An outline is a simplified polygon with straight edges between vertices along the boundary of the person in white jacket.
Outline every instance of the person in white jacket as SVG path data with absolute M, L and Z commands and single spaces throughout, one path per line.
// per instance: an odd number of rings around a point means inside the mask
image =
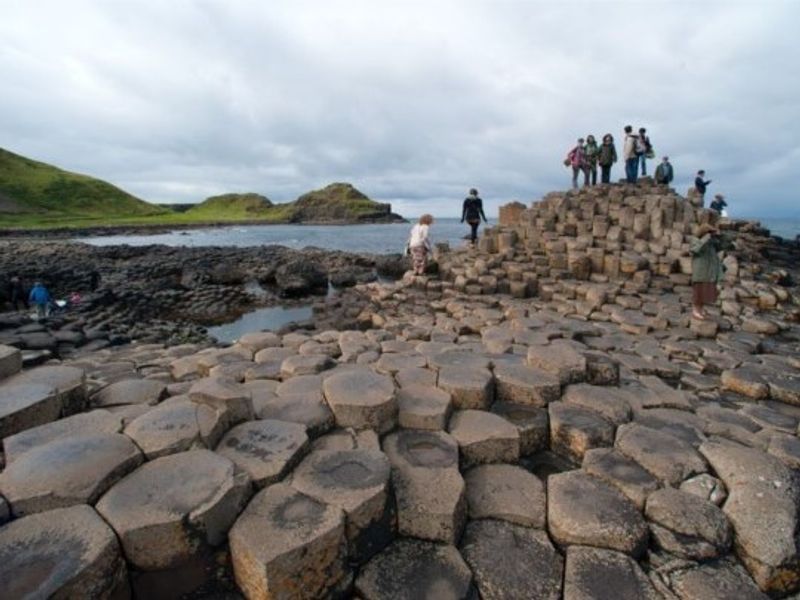
M 428 256 L 432 250 L 432 246 L 429 232 L 429 228 L 433 221 L 432 215 L 428 214 L 424 214 L 419 218 L 419 222 L 412 227 L 408 243 L 408 247 L 412 258 L 414 274 L 423 275 L 427 264 Z
M 625 137 L 624 136 L 623 155 L 625 162 L 626 179 L 628 183 L 637 183 L 639 158 L 636 152 L 636 144 L 638 139 L 637 135 L 633 134 L 633 129 L 631 125 L 627 125 L 624 129 Z

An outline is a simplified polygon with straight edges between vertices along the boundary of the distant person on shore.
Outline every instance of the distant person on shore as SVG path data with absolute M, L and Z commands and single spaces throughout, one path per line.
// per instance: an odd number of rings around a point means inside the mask
M 50 307 L 52 299 L 49 292 L 42 283 L 37 281 L 31 290 L 29 296 L 29 302 L 35 306 L 37 311 L 37 318 L 40 319 L 48 317 L 50 313 Z
M 638 173 L 637 136 L 633 133 L 633 129 L 631 125 L 626 125 L 624 129 L 625 137 L 624 136 L 623 157 L 625 161 L 626 182 L 635 184 L 637 181 Z
M 9 283 L 8 296 L 13 310 L 18 311 L 20 310 L 20 305 L 24 306 L 25 309 L 29 309 L 29 303 L 21 278 L 15 275 L 10 278 Z
M 579 173 L 584 173 L 584 186 L 588 185 L 588 172 L 585 157 L 585 144 L 583 138 L 579 138 L 575 146 L 569 151 L 565 160 L 565 165 L 571 166 L 573 174 L 572 179 L 572 185 L 573 189 L 578 189 L 578 177 Z
M 722 215 L 728 205 L 724 198 L 723 194 L 716 194 L 713 201 L 710 203 L 709 208 L 714 211 L 721 215 Z
M 699 196 L 700 200 L 700 207 L 703 207 L 704 197 L 707 187 L 711 182 L 711 180 L 705 180 L 705 171 L 700 169 L 697 173 L 695 180 L 695 188 Z
M 429 214 L 423 214 L 419 219 L 418 223 L 412 227 L 408 243 L 408 247 L 412 258 L 413 266 L 413 270 L 416 275 L 420 275 L 424 274 L 427 264 L 428 256 L 432 250 L 432 246 L 429 231 L 430 226 L 433 222 L 433 217 Z
M 717 296 L 717 285 L 723 276 L 722 264 L 718 256 L 718 230 L 710 224 L 703 224 L 698 227 L 695 240 L 691 241 L 690 250 L 692 257 L 692 273 L 691 277 L 692 285 L 693 318 L 702 320 L 708 317 L 703 305 L 716 302 Z
M 584 146 L 585 176 L 588 184 L 593 185 L 597 185 L 597 168 L 600 150 L 593 135 L 589 134 L 586 139 L 586 145 Z
M 661 162 L 656 169 L 655 174 L 655 179 L 656 183 L 666 185 L 670 184 L 674 177 L 674 171 L 668 156 L 664 156 Z
M 473 245 L 476 243 L 478 229 L 481 219 L 486 223 L 488 223 L 483 210 L 482 201 L 478 194 L 478 190 L 473 188 L 469 190 L 469 195 L 463 202 L 461 222 L 467 221 L 471 228 L 471 233 L 470 240 Z
M 654 158 L 653 149 L 650 140 L 646 133 L 646 129 L 642 127 L 639 129 L 639 133 L 636 140 L 636 152 L 639 164 L 641 165 L 641 176 L 646 176 L 646 158 Z
M 599 152 L 598 162 L 601 168 L 601 183 L 610 183 L 610 174 L 612 165 L 617 162 L 618 159 L 613 137 L 609 132 L 603 136 Z

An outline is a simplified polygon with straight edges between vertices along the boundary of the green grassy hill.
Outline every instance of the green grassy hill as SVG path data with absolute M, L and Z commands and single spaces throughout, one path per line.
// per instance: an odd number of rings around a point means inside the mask
M 332 183 L 324 188 L 307 193 L 299 197 L 292 205 L 292 213 L 291 220 L 295 222 L 310 221 L 339 221 L 367 219 L 378 219 L 388 217 L 391 211 L 391 206 L 373 201 L 350 184 L 346 183 Z
M 0 148 L 0 223 L 7 222 L 49 222 L 102 219 L 109 220 L 164 215 L 169 215 L 170 211 L 143 201 L 104 181 L 89 176 L 68 172 L 48 164 L 32 160 Z
M 191 217 L 215 219 L 222 218 L 230 218 L 243 219 L 264 217 L 270 214 L 274 206 L 272 202 L 264 196 L 254 193 L 239 194 L 235 193 L 231 193 L 211 197 L 189 209 L 186 214 Z

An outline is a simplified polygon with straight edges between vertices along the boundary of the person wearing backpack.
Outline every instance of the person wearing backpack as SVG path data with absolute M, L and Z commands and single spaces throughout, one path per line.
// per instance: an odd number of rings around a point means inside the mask
M 623 148 L 623 157 L 625 161 L 626 182 L 636 184 L 638 176 L 638 165 L 637 144 L 638 136 L 633 133 L 632 125 L 626 125 L 624 129 L 625 136 Z
M 573 189 L 577 189 L 578 185 L 577 181 L 579 172 L 584 172 L 584 185 L 587 186 L 589 181 L 589 174 L 586 163 L 584 140 L 583 138 L 579 138 L 576 145 L 569 151 L 565 160 L 565 164 L 571 166 L 573 171 L 572 184 Z
M 652 146 L 649 138 L 646 133 L 646 129 L 642 127 L 639 130 L 639 134 L 636 141 L 636 152 L 638 159 L 638 161 L 641 165 L 641 176 L 646 176 L 646 159 L 654 157 Z
M 601 168 L 601 183 L 610 183 L 610 173 L 612 165 L 617 161 L 617 154 L 614 143 L 613 137 L 609 132 L 603 136 L 599 151 L 598 162 Z

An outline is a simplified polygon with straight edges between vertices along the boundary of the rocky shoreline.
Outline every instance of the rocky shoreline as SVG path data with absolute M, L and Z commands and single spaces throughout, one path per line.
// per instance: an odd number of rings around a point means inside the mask
M 792 596 L 800 591 L 800 439 L 800 248 L 770 237 L 753 224 L 725 221 L 646 179 L 636 186 L 612 185 L 549 195 L 531 206 L 504 206 L 498 227 L 485 230 L 477 249 L 437 249 L 437 271 L 391 283 L 353 281 L 343 296 L 318 304 L 314 322 L 294 331 L 249 333 L 228 347 L 142 343 L 109 346 L 23 371 L 20 350 L 0 345 L 0 424 L 4 465 L 0 481 L 0 587 L 13 599 L 32 593 L 69 597 L 204 598 L 544 598 L 749 599 Z M 214 249 L 214 261 L 203 265 L 202 253 L 152 249 L 107 249 L 133 293 L 139 282 L 176 278 L 215 285 L 236 269 L 289 290 L 313 287 L 279 282 L 305 270 L 279 268 L 301 258 L 266 249 Z M 695 224 L 717 222 L 729 239 L 720 301 L 707 321 L 692 319 L 688 243 Z M 328 269 L 376 269 L 376 265 L 330 253 L 303 257 Z M 141 320 L 156 299 L 143 293 Z M 78 249 L 75 265 L 88 261 L 93 252 Z M 56 268 L 58 253 L 38 259 Z

